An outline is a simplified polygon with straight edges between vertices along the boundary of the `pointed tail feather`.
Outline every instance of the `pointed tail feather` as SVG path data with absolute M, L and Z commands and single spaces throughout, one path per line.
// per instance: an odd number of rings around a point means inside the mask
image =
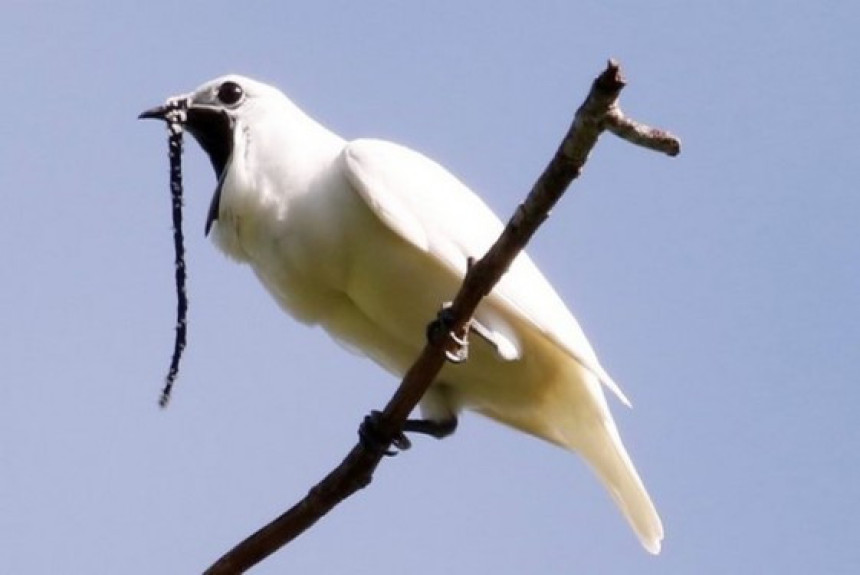
M 622 442 L 616 426 L 609 411 L 598 379 L 589 371 L 577 368 L 576 381 L 568 381 L 561 385 L 567 397 L 554 402 L 558 409 L 554 409 L 555 441 L 579 453 L 599 477 L 637 535 L 644 548 L 652 554 L 659 554 L 664 533 L 661 520 Z
M 604 422 L 605 430 L 596 430 L 579 446 L 578 451 L 586 460 L 599 477 L 639 538 L 640 542 L 646 550 L 655 555 L 659 553 L 664 534 L 661 519 L 621 441 L 613 422 L 609 420 Z

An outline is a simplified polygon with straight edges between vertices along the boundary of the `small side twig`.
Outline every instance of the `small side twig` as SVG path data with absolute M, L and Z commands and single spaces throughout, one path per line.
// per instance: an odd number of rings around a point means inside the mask
M 651 127 L 626 117 L 616 104 L 606 115 L 604 121 L 605 128 L 613 134 L 634 144 L 667 154 L 673 157 L 680 153 L 680 141 L 672 134 L 663 130 Z
M 617 99 L 625 84 L 618 64 L 611 59 L 606 68 L 594 82 L 586 100 L 577 111 L 571 126 L 554 156 L 522 204 L 518 206 L 502 234 L 486 255 L 469 268 L 462 285 L 449 310 L 456 334 L 464 334 L 470 319 L 482 298 L 488 295 L 569 185 L 580 173 L 601 132 L 607 129 L 634 144 L 676 155 L 681 148 L 678 139 L 665 132 L 648 128 L 624 117 L 617 105 Z M 341 463 L 294 506 L 239 544 L 219 559 L 204 574 L 219 575 L 242 573 L 298 536 L 340 502 L 369 484 L 382 456 L 381 450 L 371 450 L 358 443 Z M 377 421 L 379 437 L 390 443 L 445 363 L 445 350 L 453 343 L 449 341 L 428 342 Z

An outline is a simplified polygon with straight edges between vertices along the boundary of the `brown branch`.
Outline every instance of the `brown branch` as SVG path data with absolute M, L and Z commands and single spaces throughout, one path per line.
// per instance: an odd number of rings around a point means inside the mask
M 604 72 L 597 77 L 585 101 L 576 112 L 573 122 L 555 155 L 537 181 L 525 201 L 516 210 L 502 234 L 484 257 L 470 267 L 449 312 L 456 334 L 466 334 L 468 322 L 483 297 L 489 294 L 516 256 L 524 247 L 569 185 L 580 173 L 601 132 L 606 128 L 634 144 L 676 155 L 680 149 L 680 142 L 668 133 L 645 127 L 625 118 L 618 107 L 617 98 L 625 83 L 617 63 L 611 59 Z M 342 462 L 293 507 L 240 543 L 211 566 L 204 575 L 218 575 L 242 573 L 297 537 L 340 502 L 371 482 L 373 472 L 383 456 L 382 450 L 366 448 L 360 441 Z M 429 342 L 407 373 L 377 422 L 379 437 L 389 444 L 402 428 L 405 421 L 440 371 L 445 361 L 445 351 L 456 346 L 451 338 L 441 342 Z
M 606 129 L 619 137 L 637 145 L 665 153 L 673 157 L 680 153 L 680 141 L 672 134 L 663 130 L 651 127 L 626 117 L 617 105 L 613 105 L 604 118 L 604 125 Z

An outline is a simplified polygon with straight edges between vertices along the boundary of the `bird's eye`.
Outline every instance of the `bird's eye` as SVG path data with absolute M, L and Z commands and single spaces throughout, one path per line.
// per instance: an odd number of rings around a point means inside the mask
M 240 85 L 232 81 L 225 82 L 219 87 L 217 95 L 218 100 L 225 105 L 230 106 L 236 105 L 244 97 L 244 91 Z

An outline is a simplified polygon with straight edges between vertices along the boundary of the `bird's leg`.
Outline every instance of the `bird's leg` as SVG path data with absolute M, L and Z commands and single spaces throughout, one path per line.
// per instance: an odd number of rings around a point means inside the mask
M 403 432 L 421 433 L 438 439 L 442 439 L 453 434 L 457 428 L 458 422 L 456 415 L 452 415 L 448 420 L 437 421 L 426 419 L 409 419 L 404 423 Z
M 458 423 L 457 417 L 452 415 L 450 419 L 439 421 L 420 419 L 410 419 L 405 421 L 402 430 L 394 435 L 389 444 L 382 438 L 378 428 L 381 411 L 373 410 L 365 418 L 358 430 L 360 442 L 368 449 L 382 452 L 386 456 L 396 455 L 397 451 L 387 448 L 391 445 L 401 452 L 411 448 L 411 441 L 406 437 L 405 432 L 420 433 L 441 439 L 454 433 Z
M 456 347 L 452 349 L 446 349 L 445 353 L 447 360 L 455 364 L 465 362 L 468 358 L 468 326 L 466 332 L 461 336 L 455 333 L 453 329 L 454 325 L 454 319 L 451 312 L 451 302 L 445 302 L 434 320 L 427 326 L 426 335 L 429 342 L 436 343 L 445 342 L 446 338 L 450 337 Z

